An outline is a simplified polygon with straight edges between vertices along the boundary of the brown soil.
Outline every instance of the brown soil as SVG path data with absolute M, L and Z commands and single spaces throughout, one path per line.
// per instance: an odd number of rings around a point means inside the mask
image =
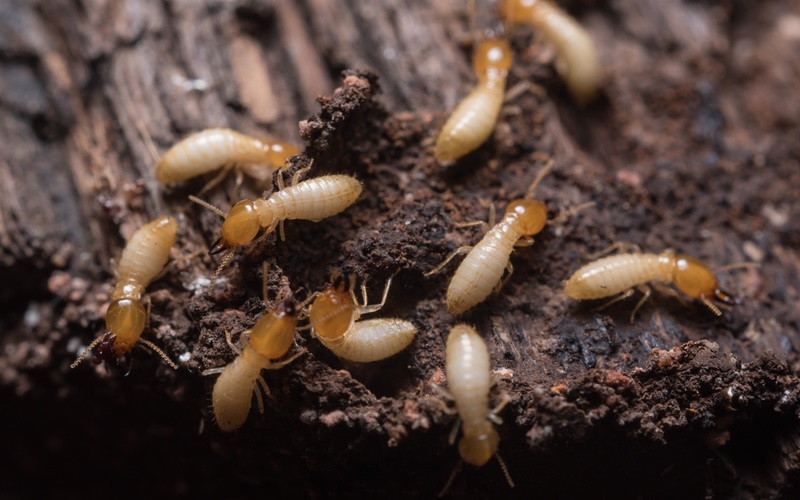
M 40 219 L 45 235 L 30 234 L 16 217 L 3 218 L 2 352 L 0 356 L 0 438 L 13 465 L 0 471 L 0 492 L 11 498 L 157 495 L 175 497 L 433 497 L 458 463 L 457 447 L 447 444 L 454 418 L 445 414 L 431 384 L 444 382 L 444 339 L 456 320 L 472 323 L 487 342 L 498 382 L 491 400 L 506 392 L 512 400 L 502 414 L 500 451 L 517 486 L 510 490 L 495 460 L 480 469 L 465 468 L 449 492 L 458 497 L 615 498 L 793 498 L 800 493 L 800 254 L 800 92 L 800 20 L 797 2 L 665 2 L 613 2 L 575 1 L 567 4 L 597 39 L 607 76 L 601 97 L 585 110 L 574 106 L 553 68 L 550 48 L 523 28 L 511 34 L 517 57 L 509 85 L 528 80 L 540 87 L 507 103 L 493 139 L 447 170 L 432 159 L 433 139 L 452 99 L 387 76 L 396 70 L 373 63 L 376 69 L 346 70 L 336 91 L 325 93 L 312 117 L 295 110 L 275 122 L 298 123 L 306 152 L 293 160 L 291 172 L 314 160 L 311 176 L 345 172 L 362 179 L 365 193 L 351 209 L 321 222 L 288 221 L 285 242 L 272 233 L 239 251 L 208 297 L 205 286 L 214 266 L 202 252 L 218 235 L 220 219 L 198 206 L 185 207 L 185 197 L 202 187 L 202 179 L 166 191 L 125 179 L 153 179 L 137 129 L 120 113 L 120 130 L 96 131 L 84 123 L 83 112 L 115 125 L 112 112 L 121 100 L 103 79 L 123 65 L 100 53 L 79 92 L 85 106 L 59 108 L 50 98 L 31 111 L 36 96 L 14 100 L 14 90 L 30 60 L 42 82 L 60 82 L 45 58 L 12 51 L 14 42 L 0 39 L 4 130 L 46 122 L 56 129 L 35 132 L 37 139 L 53 146 L 35 153 L 16 145 L 4 154 L 0 172 L 22 180 L 26 162 L 48 162 L 65 150 L 77 164 L 107 148 L 127 160 L 112 163 L 109 183 L 85 181 L 72 169 L 74 195 L 50 196 Z M 241 430 L 227 435 L 215 428 L 208 403 L 214 379 L 199 373 L 233 360 L 223 331 L 237 337 L 263 313 L 261 265 L 269 263 L 270 294 L 322 290 L 334 270 L 365 277 L 374 302 L 387 278 L 399 269 L 381 316 L 408 318 L 420 331 L 409 349 L 384 362 L 362 366 L 340 361 L 304 331 L 296 339 L 309 352 L 282 370 L 263 372 L 272 392 L 263 415 L 254 410 Z M 650 252 L 672 247 L 716 267 L 744 261 L 760 262 L 760 268 L 720 273 L 721 283 L 742 301 L 718 319 L 700 304 L 687 305 L 657 292 L 629 324 L 632 299 L 600 311 L 566 298 L 562 282 L 594 253 L 615 241 L 635 242 Z M 68 369 L 80 348 L 99 333 L 114 277 L 107 256 L 117 256 L 126 236 L 158 211 L 179 215 L 181 229 L 167 274 L 149 287 L 152 309 L 149 337 L 182 366 L 177 372 L 143 350 L 134 350 L 132 367 Z M 455 229 L 455 223 L 488 218 L 487 201 L 503 206 L 524 194 L 547 156 L 557 165 L 536 191 L 554 216 L 589 200 L 597 203 L 560 225 L 547 227 L 533 245 L 513 253 L 514 275 L 501 291 L 457 320 L 444 308 L 444 292 L 457 264 L 430 278 L 422 277 L 455 248 L 479 241 L 480 229 Z M 240 2 L 232 18 L 257 41 L 274 36 L 248 23 L 307 23 L 279 0 L 273 3 Z M 335 82 L 339 67 L 352 65 L 344 49 L 329 47 L 324 23 L 315 16 L 317 51 L 329 59 L 324 78 Z M 461 57 L 453 72 L 467 75 L 468 48 L 456 43 L 461 15 L 437 13 L 452 39 L 441 57 Z M 43 32 L 69 30 L 38 10 L 19 7 L 14 12 L 53 22 Z M 224 112 L 257 115 L 264 107 L 250 101 L 229 105 Z M 211 202 L 228 209 L 232 179 L 210 195 Z M 211 125 L 216 111 L 189 109 L 198 128 Z M 91 88 L 105 87 L 111 107 L 92 106 Z M 314 92 L 312 76 L 300 76 L 299 102 Z M 12 204 L 11 193 L 2 205 L 5 214 L 34 212 Z M 257 196 L 262 190 L 247 183 L 242 195 Z M 58 217 L 63 206 L 74 215 L 72 224 Z M 337 2 L 299 2 L 306 10 Z M 128 44 L 147 44 L 147 29 Z M 150 133 L 168 147 L 167 132 Z M 409 105 L 415 91 L 429 98 Z M 81 145 L 89 129 L 93 147 Z

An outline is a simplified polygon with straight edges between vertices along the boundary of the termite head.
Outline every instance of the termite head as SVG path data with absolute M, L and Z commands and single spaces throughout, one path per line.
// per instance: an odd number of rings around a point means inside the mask
M 682 292 L 691 297 L 701 300 L 717 316 L 721 315 L 721 311 L 714 301 L 726 305 L 734 305 L 738 302 L 733 295 L 719 288 L 717 279 L 713 272 L 698 260 L 690 256 L 678 254 L 675 258 L 675 267 L 673 275 L 673 284 Z
M 255 206 L 255 202 L 248 200 L 242 200 L 233 206 L 222 225 L 220 239 L 216 241 L 211 251 L 212 254 L 221 252 L 226 249 L 233 248 L 246 245 L 255 238 L 261 228 Z
M 472 465 L 479 466 L 486 464 L 496 453 L 499 443 L 499 436 L 493 428 L 488 428 L 486 431 L 476 435 L 464 435 L 459 442 L 459 452 L 462 459 L 466 462 Z
M 500 74 L 506 74 L 512 65 L 513 59 L 511 48 L 504 39 L 485 39 L 477 47 L 473 56 L 473 66 L 474 70 L 477 75 L 484 75 L 492 72 L 496 72 Z
M 147 320 L 147 311 L 140 300 L 126 299 L 115 300 L 109 305 L 106 316 L 106 325 L 109 348 L 113 349 L 114 354 L 119 358 L 128 353 L 139 339 L 145 327 Z M 104 340 L 97 350 L 98 358 L 106 341 Z
M 540 233 L 547 223 L 547 206 L 542 202 L 537 200 L 521 199 L 512 201 L 507 207 L 505 215 L 506 218 L 513 217 L 514 221 L 512 223 L 516 224 L 524 235 L 530 236 Z
M 337 274 L 332 277 L 332 284 L 320 293 L 314 300 L 309 310 L 309 317 L 310 323 L 316 335 L 329 340 L 340 338 L 350 327 L 354 319 L 354 312 L 356 308 L 351 290 L 355 280 L 352 276 L 349 282 Z
M 250 345 L 260 354 L 268 359 L 276 359 L 282 357 L 289 349 L 294 341 L 294 337 L 298 319 L 295 300 L 290 296 L 273 309 L 269 311 L 261 317 L 251 330 L 250 337 Z
M 277 166 L 283 164 L 287 159 L 300 154 L 302 150 L 294 145 L 280 141 L 274 141 L 266 146 L 267 152 L 267 157 L 270 163 Z
M 542 2 L 544 0 L 501 0 L 499 7 L 501 17 L 508 22 L 517 23 L 529 22 L 533 15 L 536 5 Z

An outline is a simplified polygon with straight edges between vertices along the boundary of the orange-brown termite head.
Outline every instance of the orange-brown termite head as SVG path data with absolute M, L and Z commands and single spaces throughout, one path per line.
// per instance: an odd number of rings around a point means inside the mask
M 717 279 L 714 273 L 698 260 L 688 255 L 676 255 L 675 260 L 675 266 L 673 274 L 673 285 L 686 295 L 700 300 L 716 314 L 720 314 L 719 309 L 713 304 L 715 300 L 726 305 L 734 305 L 738 302 L 733 295 L 719 288 Z
M 289 296 L 274 309 L 269 311 L 260 318 L 253 327 L 250 334 L 250 344 L 254 350 L 266 358 L 271 359 L 277 359 L 286 354 L 293 343 L 298 320 L 298 313 L 296 309 L 296 303 L 293 297 Z
M 472 59 L 473 68 L 479 80 L 483 80 L 490 76 L 505 76 L 511 67 L 513 61 L 513 57 L 511 49 L 507 41 L 501 38 L 490 38 L 482 41 L 477 47 Z
M 509 219 L 521 229 L 521 233 L 526 236 L 532 236 L 541 232 L 547 223 L 547 208 L 546 204 L 538 200 L 519 199 L 511 202 L 506 209 L 505 218 Z
M 214 254 L 219 253 L 227 249 L 235 248 L 246 245 L 252 241 L 257 235 L 261 228 L 258 214 L 256 211 L 256 203 L 250 200 L 242 200 L 232 207 L 221 227 L 220 237 L 214 244 L 210 253 Z
M 336 339 L 345 334 L 355 320 L 353 315 L 358 306 L 354 301 L 351 289 L 354 284 L 354 279 L 350 279 L 349 283 L 339 274 L 333 276 L 332 283 L 315 298 L 309 310 L 309 321 L 317 336 L 328 339 Z

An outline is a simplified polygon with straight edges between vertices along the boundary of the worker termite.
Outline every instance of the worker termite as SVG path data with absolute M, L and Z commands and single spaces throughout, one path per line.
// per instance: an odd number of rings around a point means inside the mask
M 164 184 L 180 182 L 212 171 L 225 166 L 222 172 L 208 183 L 200 192 L 204 192 L 219 183 L 232 166 L 237 165 L 237 185 L 241 183 L 241 171 L 260 181 L 270 180 L 274 169 L 283 164 L 287 158 L 297 155 L 301 152 L 299 147 L 282 141 L 274 140 L 264 141 L 229 129 L 221 128 L 212 128 L 193 134 L 177 143 L 166 152 L 157 164 L 155 174 L 157 180 Z
M 501 15 L 507 22 L 530 24 L 542 33 L 544 37 L 554 45 L 557 55 L 556 68 L 566 82 L 572 95 L 579 104 L 584 104 L 593 99 L 599 87 L 601 78 L 600 64 L 595 45 L 588 33 L 577 21 L 553 3 L 546 0 L 500 0 Z
M 445 123 L 438 137 L 435 147 L 435 157 L 442 164 L 449 164 L 476 149 L 488 139 L 494 129 L 503 101 L 507 74 L 512 62 L 512 54 L 508 43 L 502 39 L 486 39 L 479 44 L 473 56 L 473 67 L 478 79 L 478 84 L 456 108 Z
M 339 357 L 346 360 L 358 362 L 373 362 L 393 356 L 407 347 L 413 341 L 417 328 L 411 323 L 405 320 L 385 318 L 361 321 L 357 321 L 362 314 L 368 314 L 376 312 L 382 308 L 386 301 L 393 277 L 388 278 L 380 304 L 369 305 L 365 283 L 361 285 L 363 305 L 357 303 L 354 291 L 355 280 L 351 276 L 349 288 L 341 277 L 335 276 L 331 285 L 318 295 L 309 309 L 309 320 L 314 333 L 321 343 Z
M 156 345 L 140 337 L 149 319 L 149 302 L 146 309 L 142 296 L 147 285 L 157 277 L 165 266 L 177 232 L 177 223 L 172 217 L 162 216 L 139 228 L 127 242 L 118 265 L 118 281 L 111 297 L 112 301 L 106 313 L 106 332 L 91 343 L 70 367 L 75 369 L 93 348 L 97 347 L 92 363 L 98 364 L 109 359 L 113 356 L 118 359 L 126 356 L 138 342 L 143 344 L 159 354 L 172 368 L 178 368 Z
M 221 373 L 214 386 L 212 393 L 212 402 L 215 419 L 221 430 L 228 432 L 238 429 L 246 420 L 250 410 L 253 394 L 255 394 L 260 414 L 264 411 L 263 399 L 256 385 L 257 382 L 266 396 L 270 394 L 269 388 L 260 374 L 261 369 L 278 369 L 285 366 L 306 352 L 304 349 L 281 361 L 273 361 L 286 355 L 293 343 L 299 317 L 304 305 L 297 304 L 291 295 L 272 306 L 267 299 L 265 286 L 264 299 L 268 310 L 245 335 L 249 335 L 249 341 L 243 340 L 243 349 L 239 349 L 231 340 L 230 332 L 226 330 L 226 340 L 233 351 L 237 353 L 237 358 L 225 367 L 204 370 L 203 375 Z M 264 276 L 266 284 L 266 266 Z
M 439 496 L 445 493 L 460 469 L 463 462 L 477 466 L 485 465 L 493 456 L 497 457 L 510 486 L 514 488 L 514 484 L 503 461 L 497 452 L 500 437 L 491 424 L 502 425 L 502 420 L 498 415 L 510 399 L 506 396 L 495 409 L 490 411 L 488 406 L 489 394 L 492 385 L 490 359 L 486 344 L 471 326 L 464 324 L 458 324 L 451 329 L 446 342 L 446 353 L 445 368 L 449 391 L 435 385 L 437 391 L 448 400 L 454 401 L 456 409 L 444 408 L 448 414 L 458 414 L 459 418 L 450 435 L 449 442 L 454 443 L 460 426 L 464 431 L 458 446 L 462 461 L 456 468 Z
M 448 310 L 453 314 L 462 314 L 488 297 L 493 290 L 498 292 L 514 270 L 509 257 L 516 246 L 531 246 L 534 242 L 533 236 L 541 232 L 547 223 L 547 206 L 542 201 L 527 199 L 532 195 L 542 178 L 552 169 L 552 160 L 539 173 L 526 194 L 525 198 L 514 200 L 508 204 L 504 217 L 500 222 L 489 229 L 493 225 L 494 213 L 490 211 L 490 221 L 488 225 L 484 222 L 460 224 L 461 227 L 478 224 L 483 225 L 487 231 L 484 237 L 475 247 L 467 246 L 461 247 L 454 251 L 440 264 L 424 276 L 429 276 L 439 271 L 457 255 L 467 253 L 467 257 L 463 260 L 453 277 L 448 288 L 446 298 Z M 555 223 L 590 205 L 590 203 L 575 208 L 559 217 Z M 504 270 L 508 271 L 506 278 L 502 279 Z
M 354 203 L 362 191 L 362 184 L 353 177 L 345 175 L 329 175 L 298 182 L 298 176 L 308 168 L 296 172 L 292 184 L 284 188 L 282 176 L 278 175 L 279 190 L 275 192 L 267 199 L 243 200 L 234 205 L 226 217 L 219 209 L 195 197 L 189 197 L 194 201 L 214 211 L 225 219 L 221 229 L 221 236 L 212 244 L 211 255 L 230 249 L 228 253 L 223 256 L 214 276 L 216 278 L 232 256 L 235 249 L 252 241 L 262 229 L 266 235 L 281 224 L 281 239 L 284 239 L 282 222 L 288 219 L 301 219 L 315 222 L 338 214 Z
M 737 303 L 735 297 L 719 287 L 715 274 L 698 260 L 687 255 L 677 254 L 670 250 L 657 254 L 640 252 L 637 247 L 623 244 L 615 244 L 599 255 L 618 248 L 633 247 L 636 252 L 605 257 L 583 266 L 574 273 L 565 284 L 565 291 L 569 297 L 579 300 L 590 300 L 617 296 L 605 304 L 601 308 L 606 307 L 618 301 L 630 297 L 636 288 L 644 294 L 632 311 L 629 321 L 633 324 L 636 312 L 651 295 L 651 286 L 676 297 L 685 303 L 679 293 L 667 286 L 671 284 L 680 292 L 694 299 L 698 299 L 717 316 L 721 315 L 720 307 L 726 307 Z M 735 264 L 724 268 L 748 267 L 750 264 Z

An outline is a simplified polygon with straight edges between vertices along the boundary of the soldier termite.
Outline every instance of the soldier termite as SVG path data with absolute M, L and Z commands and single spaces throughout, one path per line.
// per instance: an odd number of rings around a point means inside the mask
M 552 168 L 553 163 L 551 160 L 539 173 L 528 190 L 525 198 L 514 200 L 507 206 L 504 217 L 499 223 L 488 229 L 494 223 L 493 210 L 490 214 L 490 223 L 479 222 L 487 231 L 484 237 L 475 247 L 467 246 L 461 247 L 454 251 L 440 264 L 424 276 L 429 276 L 439 271 L 457 255 L 467 253 L 467 257 L 462 261 L 452 279 L 447 291 L 446 299 L 448 310 L 453 314 L 461 314 L 486 299 L 493 291 L 499 291 L 514 270 L 509 257 L 516 246 L 531 246 L 534 242 L 533 236 L 539 233 L 548 222 L 546 205 L 541 201 L 528 199 L 533 193 L 541 180 Z M 575 208 L 559 217 L 559 221 L 592 204 L 586 204 Z M 505 269 L 509 272 L 506 278 L 502 278 Z M 467 223 L 460 226 L 474 225 L 477 223 Z
M 631 313 L 630 321 L 633 325 L 636 312 L 651 295 L 651 286 L 661 291 L 674 296 L 685 303 L 679 293 L 667 286 L 671 284 L 680 292 L 692 298 L 699 300 L 717 316 L 721 315 L 720 307 L 726 307 L 737 303 L 735 297 L 719 288 L 715 274 L 698 260 L 690 256 L 678 254 L 668 250 L 659 254 L 641 253 L 634 245 L 616 244 L 600 254 L 622 247 L 632 247 L 636 252 L 605 257 L 583 266 L 574 273 L 565 284 L 565 291 L 569 297 L 579 300 L 590 300 L 617 296 L 602 306 L 604 308 L 620 300 L 630 297 L 636 288 L 644 294 Z M 734 264 L 721 270 L 743 267 L 750 267 L 750 264 Z
M 232 256 L 235 249 L 252 241 L 262 229 L 265 235 L 275 230 L 286 219 L 298 219 L 316 221 L 339 214 L 355 202 L 362 190 L 362 184 L 353 177 L 345 175 L 329 175 L 296 182 L 303 169 L 295 174 L 292 185 L 284 188 L 282 176 L 278 175 L 279 190 L 275 192 L 267 199 L 243 200 L 234 205 L 226 217 L 222 211 L 195 197 L 189 197 L 194 201 L 214 211 L 225 219 L 221 229 L 221 235 L 212 246 L 210 253 L 215 254 L 230 249 L 223 257 L 214 275 L 214 281 Z M 282 229 L 280 239 L 284 239 Z
M 553 3 L 546 0 L 501 0 L 500 7 L 502 16 L 507 22 L 530 24 L 542 33 L 544 37 L 554 45 L 557 55 L 556 68 L 566 82 L 573 96 L 578 103 L 585 104 L 594 98 L 600 84 L 601 76 L 599 58 L 593 41 L 585 29 L 573 18 Z
M 278 140 L 261 140 L 226 128 L 212 128 L 190 135 L 176 144 L 166 152 L 157 164 L 155 174 L 157 180 L 164 184 L 180 182 L 215 170 L 224 166 L 223 171 L 202 189 L 201 193 L 217 185 L 233 166 L 237 165 L 237 185 L 241 183 L 241 171 L 262 182 L 270 180 L 274 169 L 283 164 L 285 160 L 300 153 L 300 147 Z
M 454 471 L 440 495 L 445 493 L 460 469 L 463 462 L 477 466 L 485 465 L 493 456 L 497 457 L 510 486 L 515 487 L 504 463 L 498 454 L 499 436 L 491 423 L 501 425 L 503 420 L 497 415 L 509 401 L 507 395 L 495 409 L 490 411 L 488 406 L 489 394 L 492 385 L 490 360 L 488 350 L 484 341 L 470 325 L 458 324 L 451 329 L 446 342 L 446 362 L 445 367 L 449 390 L 436 386 L 437 391 L 447 399 L 455 402 L 455 409 L 445 408 L 446 413 L 458 414 L 459 418 L 450 435 L 450 444 L 454 443 L 460 426 L 463 431 L 463 435 L 459 442 L 458 448 L 462 460 Z
M 365 283 L 361 285 L 363 305 L 358 304 L 353 289 L 356 281 L 351 277 L 349 288 L 341 277 L 335 276 L 331 285 L 318 295 L 309 309 L 309 320 L 314 333 L 321 343 L 339 357 L 346 360 L 358 362 L 373 362 L 393 356 L 407 347 L 413 340 L 416 333 L 416 327 L 408 321 L 393 318 L 389 319 L 385 318 L 361 321 L 357 321 L 362 314 L 374 313 L 381 309 L 385 303 L 393 276 L 387 280 L 380 304 L 369 305 Z
M 505 90 L 507 73 L 512 63 L 512 54 L 508 43 L 502 39 L 487 39 L 480 42 L 473 57 L 473 67 L 479 83 L 456 108 L 445 123 L 438 137 L 435 147 L 435 157 L 442 164 L 449 164 L 476 149 L 488 139 L 495 127 L 502 104 Z
M 273 361 L 286 355 L 293 343 L 298 321 L 303 305 L 297 305 L 291 295 L 275 305 L 270 304 L 266 295 L 266 281 L 267 271 L 265 265 L 264 272 L 265 287 L 264 300 L 268 310 L 245 335 L 249 334 L 249 341 L 243 340 L 243 349 L 239 349 L 231 340 L 230 332 L 226 330 L 226 339 L 230 347 L 237 355 L 236 359 L 225 367 L 204 370 L 203 375 L 221 373 L 214 386 L 212 393 L 212 402 L 215 419 L 221 430 L 228 432 L 238 429 L 246 420 L 250 410 L 253 394 L 255 394 L 260 414 L 264 411 L 263 399 L 256 384 L 258 383 L 266 396 L 270 394 L 269 388 L 260 374 L 261 369 L 280 369 L 305 353 L 305 349 L 281 361 Z
M 161 273 L 167 262 L 171 248 L 174 243 L 177 230 L 177 223 L 172 217 L 162 216 L 139 228 L 127 242 L 118 265 L 118 282 L 111 296 L 112 301 L 106 313 L 106 332 L 92 342 L 70 367 L 75 369 L 93 348 L 98 346 L 92 363 L 98 364 L 109 359 L 113 356 L 118 359 L 126 356 L 138 342 L 143 344 L 159 354 L 171 367 L 178 369 L 176 365 L 158 348 L 150 342 L 140 338 L 149 318 L 149 309 L 144 306 L 143 294 L 146 286 Z

